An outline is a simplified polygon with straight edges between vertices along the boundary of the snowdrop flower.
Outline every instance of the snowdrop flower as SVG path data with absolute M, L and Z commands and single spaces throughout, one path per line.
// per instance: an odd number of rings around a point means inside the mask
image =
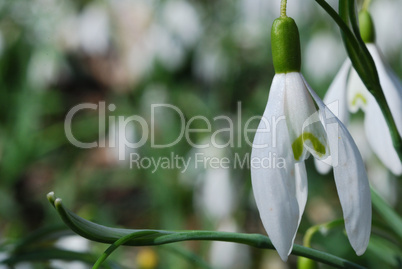
M 348 129 L 350 133 L 356 142 L 358 148 L 366 165 L 367 173 L 370 185 L 390 206 L 394 207 L 397 205 L 399 185 L 398 184 L 398 178 L 389 171 L 381 162 L 376 156 L 373 152 L 370 147 L 367 147 L 368 142 L 367 138 L 365 134 L 364 126 L 364 122 L 360 119 L 352 119 L 349 124 Z
M 251 157 L 251 174 L 253 190 L 257 206 L 264 226 L 274 246 L 282 259 L 286 261 L 291 251 L 297 230 L 305 207 L 307 196 L 307 177 L 304 161 L 311 153 L 315 158 L 324 159 L 331 155 L 331 164 L 334 169 L 335 182 L 343 211 L 347 235 L 352 246 L 358 255 L 363 254 L 367 248 L 371 229 L 371 205 L 370 190 L 364 165 L 360 154 L 351 136 L 345 127 L 324 104 L 314 91 L 310 87 L 300 72 L 300 45 L 298 29 L 293 19 L 282 16 L 274 21 L 271 36 L 273 59 L 276 74 L 273 79 L 266 108 L 255 136 Z M 276 166 L 272 167 L 268 165 L 266 161 L 273 157 L 277 158 Z
M 348 110 L 353 113 L 361 109 L 365 112 L 365 129 L 368 142 L 374 152 L 382 162 L 394 175 L 402 175 L 402 164 L 393 145 L 390 132 L 382 112 L 376 100 L 366 88 L 356 72 L 352 67 L 350 61 L 346 60 L 330 86 L 324 99 L 324 103 L 330 104 L 338 101 L 339 117 L 344 124 L 347 124 L 349 119 Z M 402 86 L 397 77 L 384 62 L 381 54 L 374 42 L 375 39 L 374 28 L 370 15 L 367 11 L 362 11 L 359 16 L 362 37 L 376 65 L 381 85 L 383 89 L 385 97 L 395 121 L 399 134 L 402 135 Z M 330 167 L 316 161 L 317 168 L 320 172 L 325 173 L 329 171 Z

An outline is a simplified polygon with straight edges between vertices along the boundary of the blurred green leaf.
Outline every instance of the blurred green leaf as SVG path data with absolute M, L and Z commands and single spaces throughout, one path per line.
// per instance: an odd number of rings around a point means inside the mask
M 371 188 L 371 195 L 372 203 L 378 214 L 381 215 L 391 229 L 398 235 L 400 240 L 402 240 L 402 219 L 384 200 L 379 196 L 375 190 Z

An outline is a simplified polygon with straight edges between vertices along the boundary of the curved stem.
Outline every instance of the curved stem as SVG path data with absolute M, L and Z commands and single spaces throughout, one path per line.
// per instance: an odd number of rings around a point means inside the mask
M 319 231 L 323 231 L 323 230 L 327 231 L 339 226 L 344 225 L 344 221 L 343 219 L 339 219 L 330 222 L 313 226 L 308 229 L 305 234 L 303 240 L 303 245 L 307 247 L 311 247 L 311 241 L 314 235 Z
M 274 249 L 274 246 L 268 237 L 260 234 L 232 233 L 228 232 L 208 231 L 177 231 L 155 230 L 144 229 L 140 230 L 132 229 L 119 229 L 108 227 L 91 222 L 80 217 L 63 207 L 61 199 L 55 197 L 53 193 L 48 193 L 48 201 L 53 205 L 62 219 L 69 228 L 85 238 L 98 242 L 114 244 L 110 250 L 113 251 L 119 244 L 134 246 L 143 246 L 160 245 L 183 241 L 196 240 L 223 241 L 244 244 L 258 248 Z M 291 253 L 295 255 L 301 256 L 339 268 L 365 268 L 342 258 L 330 254 L 313 249 L 304 247 L 299 245 L 294 245 Z M 108 256 L 106 256 L 100 259 L 103 260 Z
M 280 12 L 280 16 L 283 17 L 287 17 L 286 11 L 287 7 L 287 0 L 281 0 Z

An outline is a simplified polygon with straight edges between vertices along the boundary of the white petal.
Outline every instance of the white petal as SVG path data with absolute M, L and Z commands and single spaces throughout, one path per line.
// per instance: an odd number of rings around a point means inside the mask
M 371 198 L 370 189 L 364 164 L 359 151 L 351 136 L 344 125 L 333 114 L 324 104 L 314 91 L 308 86 L 307 82 L 305 82 L 312 96 L 324 114 L 323 119 L 325 123 L 334 171 L 335 181 L 343 212 L 345 223 L 346 231 L 350 242 L 357 255 L 362 255 L 365 251 L 369 241 L 371 229 Z
M 348 77 L 351 67 L 351 63 L 349 59 L 347 59 L 342 66 L 335 77 L 328 90 L 325 96 L 323 101 L 327 106 L 341 121 L 343 123 L 347 126 L 349 119 L 349 115 L 347 105 L 346 93 L 347 81 Z
M 264 226 L 271 240 L 282 260 L 286 261 L 291 251 L 298 226 L 300 216 L 299 205 L 296 194 L 295 164 L 291 147 L 289 135 L 286 123 L 284 119 L 284 110 L 285 74 L 276 74 L 273 80 L 266 109 L 255 136 L 251 156 L 251 174 L 253 191 L 258 209 Z M 269 158 L 276 158 L 278 165 L 279 161 L 283 164 L 270 167 L 265 160 Z M 277 122 L 275 131 L 271 130 L 264 132 L 268 126 L 274 125 L 273 120 Z M 300 176 L 300 189 L 302 189 L 302 177 Z M 299 167 L 298 170 L 301 174 L 304 169 Z M 268 145 L 264 148 L 261 148 L 262 145 Z M 300 198 L 304 195 L 298 195 Z
M 402 137 L 402 87 L 401 83 L 397 77 L 389 67 L 385 63 L 381 54 L 377 48 L 375 44 L 368 44 L 367 46 L 373 58 L 376 65 L 381 85 L 388 104 L 390 108 L 393 117 L 397 126 L 398 132 Z
M 299 208 L 299 218 L 298 223 L 300 224 L 301 219 L 304 211 L 307 199 L 308 194 L 307 175 L 306 171 L 305 164 L 304 162 L 299 162 L 295 164 L 295 170 L 296 190 L 296 197 L 298 202 Z
M 360 109 L 364 110 L 365 112 L 367 105 L 370 94 L 363 83 L 360 78 L 357 72 L 352 68 L 350 72 L 347 88 L 347 101 L 350 112 L 355 113 Z
M 311 97 L 304 83 L 300 73 L 296 72 L 286 73 L 285 107 L 286 119 L 293 152 L 297 161 L 301 161 L 307 158 L 306 149 L 317 158 L 325 158 L 328 154 L 325 131 L 319 118 L 319 114 Z
M 387 124 L 378 104 L 372 96 L 371 96 L 365 115 L 365 126 L 366 136 L 369 143 L 372 149 L 382 162 L 393 174 L 398 175 L 402 174 L 402 166 L 401 162 L 393 145 L 391 135 Z
M 398 202 L 398 198 L 399 182 L 398 178 L 391 173 L 380 163 L 378 159 L 374 158 L 370 161 L 370 165 L 367 166 L 367 171 L 371 187 L 387 202 L 390 206 L 395 208 Z

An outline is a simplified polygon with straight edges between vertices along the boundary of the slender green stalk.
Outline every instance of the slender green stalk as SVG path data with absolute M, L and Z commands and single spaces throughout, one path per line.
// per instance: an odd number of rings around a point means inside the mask
M 112 244 L 98 259 L 92 268 L 93 269 L 99 269 L 102 264 L 114 250 L 115 250 L 120 246 L 131 240 L 141 237 L 148 234 L 148 232 L 144 231 L 142 232 L 136 232 L 122 237 Z
M 280 16 L 283 17 L 287 17 L 286 11 L 287 7 L 287 0 L 281 0 L 280 12 Z
M 371 0 L 364 0 L 362 8 L 362 10 L 367 11 L 368 10 L 371 3 Z
M 356 53 L 353 48 L 357 48 L 359 46 L 356 39 L 355 38 L 352 31 L 349 28 L 347 22 L 345 22 L 331 6 L 324 0 L 316 0 L 316 1 L 331 17 L 337 24 L 340 29 L 341 29 L 341 33 L 345 38 L 344 37 L 345 42 L 348 42 L 347 46 L 352 48 L 352 53 Z M 355 64 L 359 64 L 358 62 Z M 355 58 L 357 57 L 352 57 Z
M 349 18 L 357 41 L 361 52 L 359 59 L 361 61 L 364 68 L 361 70 L 355 69 L 358 73 L 360 77 L 369 91 L 375 98 L 378 103 L 385 118 L 390 132 L 393 143 L 394 148 L 395 148 L 400 160 L 402 161 L 402 139 L 400 136 L 390 109 L 387 102 L 382 88 L 380 83 L 379 78 L 374 61 L 371 55 L 361 37 L 357 19 L 355 11 L 355 0 L 343 0 L 339 0 L 339 4 L 340 14 L 344 13 L 347 14 L 345 10 L 348 9 Z M 345 1 L 349 2 L 347 8 L 346 7 Z M 348 18 L 342 18 L 345 20 Z
M 359 75 L 363 82 L 365 80 L 367 81 L 366 86 L 369 90 L 369 86 L 373 87 L 380 84 L 378 73 L 373 59 L 363 40 L 362 40 L 359 27 L 355 9 L 355 1 L 347 1 L 347 6 L 344 4 L 346 0 L 340 0 L 340 7 L 340 13 L 344 12 L 345 14 L 349 14 L 350 22 L 356 39 L 358 44 L 359 55 L 359 59 L 364 67 L 364 69 L 360 70 Z M 341 11 L 341 10 L 348 8 L 348 11 Z M 347 21 L 347 16 L 346 18 L 342 18 Z M 345 6 L 343 9 L 341 7 Z
M 322 229 L 329 230 L 330 230 L 336 227 L 338 227 L 345 224 L 343 219 L 339 219 L 330 222 L 313 226 L 308 229 L 305 234 L 303 240 L 303 245 L 307 247 L 311 247 L 311 241 L 314 235 L 318 232 L 324 230 Z
M 373 60 L 367 48 L 361 38 L 355 14 L 354 0 L 339 0 L 339 14 L 324 0 L 315 0 L 332 18 L 337 24 L 341 30 L 341 34 L 344 41 L 345 47 L 354 68 L 357 72 L 367 88 L 377 101 L 381 109 L 387 123 L 391 136 L 394 148 L 395 148 L 400 160 L 402 161 L 402 140 L 391 112 L 380 84 L 378 74 Z M 351 22 L 354 34 L 349 27 L 349 22 Z
M 128 229 L 119 229 L 108 227 L 93 223 L 78 216 L 63 207 L 61 199 L 55 197 L 53 193 L 48 193 L 48 201 L 53 205 L 64 222 L 72 230 L 78 234 L 88 239 L 99 242 L 113 244 L 109 251 L 101 257 L 102 260 L 106 259 L 108 254 L 121 244 L 132 246 L 143 246 L 160 245 L 177 242 L 193 240 L 202 240 L 231 242 L 244 244 L 258 248 L 274 249 L 273 245 L 269 238 L 260 234 L 231 233 L 227 232 L 209 231 L 177 231 L 155 230 L 144 229 L 140 230 Z M 364 268 L 364 267 L 341 258 L 327 253 L 298 245 L 294 245 L 292 252 L 293 255 L 301 256 L 339 268 Z

